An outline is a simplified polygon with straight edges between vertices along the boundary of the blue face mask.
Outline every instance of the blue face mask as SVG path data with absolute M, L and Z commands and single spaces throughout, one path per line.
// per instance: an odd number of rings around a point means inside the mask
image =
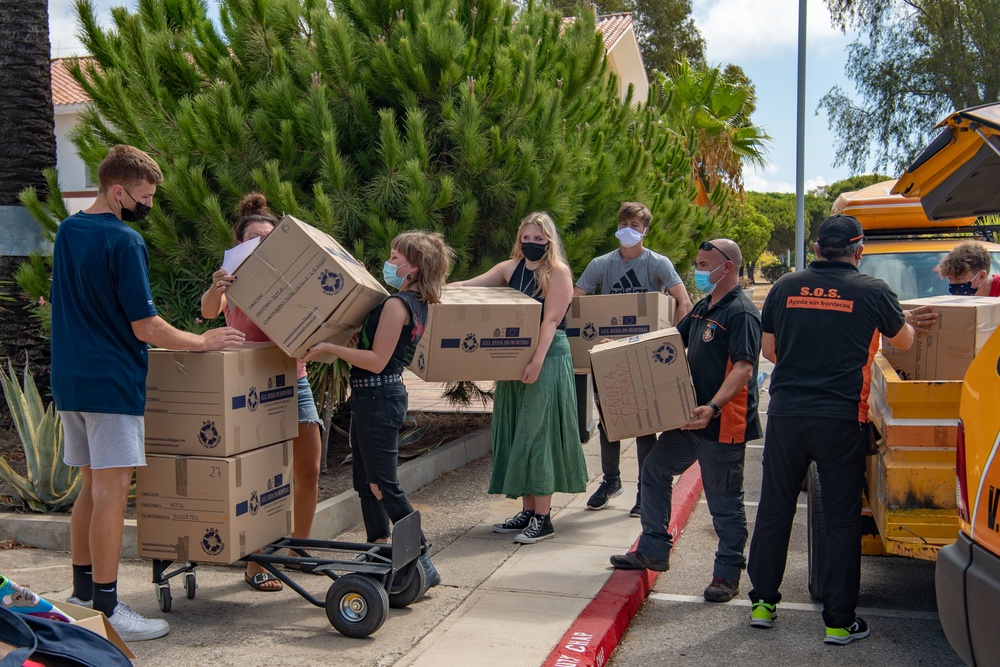
M 972 281 L 961 283 L 949 284 L 949 292 L 951 295 L 964 296 L 972 296 L 976 294 L 978 288 L 973 286 Z
M 401 277 L 397 275 L 397 270 L 406 264 L 398 266 L 386 261 L 383 267 L 383 277 L 386 284 L 398 290 L 406 280 L 406 276 Z
M 711 294 L 717 285 L 711 281 L 711 274 L 723 265 L 721 265 L 710 271 L 698 270 L 694 271 L 695 285 L 698 290 L 706 294 Z

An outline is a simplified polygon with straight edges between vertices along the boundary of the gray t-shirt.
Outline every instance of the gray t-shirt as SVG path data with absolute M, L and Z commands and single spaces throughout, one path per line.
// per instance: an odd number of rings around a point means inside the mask
M 607 254 L 593 259 L 575 284 L 589 294 L 593 294 L 599 290 L 601 294 L 615 294 L 642 293 L 652 291 L 664 291 L 682 282 L 669 259 L 645 247 L 641 254 L 632 260 L 624 260 L 617 249 Z

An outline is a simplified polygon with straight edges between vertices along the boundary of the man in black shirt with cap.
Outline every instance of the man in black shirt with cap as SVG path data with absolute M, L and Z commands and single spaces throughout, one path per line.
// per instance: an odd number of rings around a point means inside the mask
M 817 463 L 829 551 L 823 583 L 823 616 L 826 627 L 825 643 L 844 644 L 869 636 L 868 624 L 855 614 L 860 584 L 861 507 L 868 428 L 868 399 L 871 363 L 878 350 L 881 333 L 898 349 L 909 349 L 918 330 L 925 333 L 935 316 L 928 307 L 902 312 L 895 293 L 882 281 L 858 272 L 864 238 L 861 224 L 852 216 L 833 216 L 822 223 L 814 249 L 819 258 L 805 270 L 786 274 L 774 285 L 766 298 L 762 315 L 762 354 L 776 364 L 771 378 L 761 494 L 749 556 L 748 573 L 753 587 L 751 627 L 768 628 L 773 626 L 797 498 L 811 460 Z

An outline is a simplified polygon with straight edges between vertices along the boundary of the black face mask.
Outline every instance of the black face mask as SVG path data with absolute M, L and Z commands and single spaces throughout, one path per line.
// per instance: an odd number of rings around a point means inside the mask
M 949 285 L 949 294 L 957 296 L 972 296 L 976 294 L 978 288 L 973 287 L 971 280 L 970 282 L 958 283 Z
M 122 208 L 121 213 L 121 219 L 126 222 L 139 222 L 146 218 L 151 210 L 151 207 L 135 200 L 129 192 L 123 188 L 123 191 L 132 199 L 135 204 L 133 209 Z
M 521 251 L 527 261 L 540 261 L 547 251 L 548 243 L 543 244 L 527 242 L 521 242 Z

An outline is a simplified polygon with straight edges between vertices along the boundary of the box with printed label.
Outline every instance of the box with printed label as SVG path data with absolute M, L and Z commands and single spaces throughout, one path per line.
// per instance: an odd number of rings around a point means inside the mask
M 519 380 L 533 355 L 539 334 L 542 305 L 536 300 L 508 287 L 459 287 L 446 287 L 438 304 L 430 305 L 427 325 L 409 368 L 422 379 L 430 381 Z
M 333 237 L 291 216 L 285 216 L 274 229 L 234 271 L 236 281 L 227 289 L 227 298 L 238 307 L 279 347 L 292 357 L 301 357 L 315 343 L 324 341 L 345 344 L 361 326 L 369 312 L 387 297 L 386 289 Z
M 566 334 L 570 344 L 574 368 L 590 370 L 589 354 L 591 349 L 605 338 L 617 339 L 669 328 L 675 324 L 676 302 L 671 296 L 661 292 L 578 296 L 573 298 L 567 317 Z
M 160 349 L 150 349 L 145 420 L 146 453 L 160 453 L 217 456 L 228 456 L 296 437 L 298 430 L 295 360 L 270 343 L 247 343 L 240 346 L 212 352 L 183 352 Z
M 916 335 L 912 346 L 907 350 L 901 350 L 892 346 L 886 337 L 882 338 L 882 353 L 903 380 L 962 380 L 975 355 L 980 351 L 1000 322 L 1000 299 L 989 297 L 957 296 L 946 295 L 909 300 L 900 303 L 904 310 L 930 304 L 939 317 L 931 333 Z
M 592 372 L 599 396 L 602 417 L 608 440 L 613 441 L 679 428 L 688 419 L 691 411 L 697 404 L 682 338 L 675 327 L 594 346 L 590 354 Z
M 136 499 L 137 548 L 139 557 L 178 561 L 229 564 L 292 532 L 292 442 L 284 442 L 226 458 L 164 455 L 147 455 L 147 466 L 137 468 Z

